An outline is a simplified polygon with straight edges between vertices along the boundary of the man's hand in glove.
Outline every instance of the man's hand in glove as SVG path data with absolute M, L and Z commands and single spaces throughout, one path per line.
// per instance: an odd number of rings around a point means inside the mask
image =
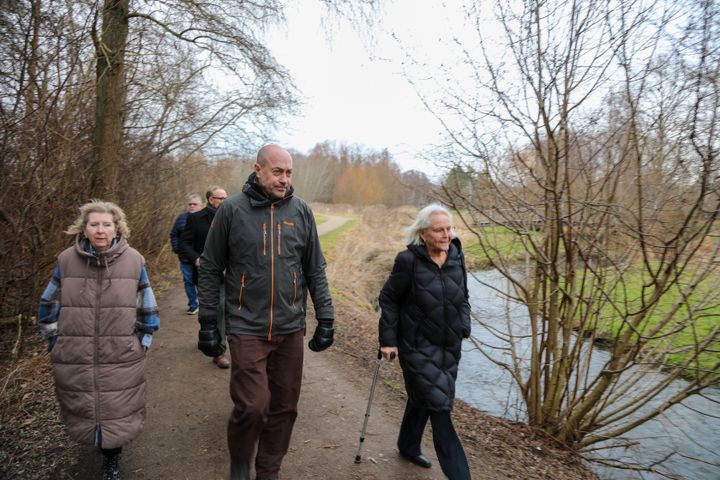
M 334 329 L 333 324 L 333 319 L 317 319 L 318 324 L 317 325 L 313 337 L 309 342 L 308 346 L 312 351 L 319 352 L 324 350 L 331 346 L 333 342 Z
M 222 345 L 220 333 L 217 326 L 217 320 L 214 318 L 199 318 L 200 326 L 198 345 L 198 349 L 202 351 L 204 355 L 211 357 L 216 357 L 223 354 L 225 350 L 224 346 Z

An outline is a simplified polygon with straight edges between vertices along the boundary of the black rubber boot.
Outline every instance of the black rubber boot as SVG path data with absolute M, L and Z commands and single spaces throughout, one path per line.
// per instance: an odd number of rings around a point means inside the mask
M 251 480 L 250 475 L 250 465 L 246 463 L 242 464 L 231 462 L 230 480 Z

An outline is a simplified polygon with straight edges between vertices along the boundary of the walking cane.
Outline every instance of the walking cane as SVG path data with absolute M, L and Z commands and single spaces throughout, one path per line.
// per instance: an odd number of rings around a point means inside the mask
M 356 464 L 361 463 L 361 452 L 364 441 L 372 404 L 379 371 L 382 361 L 383 356 L 380 350 L 378 351 L 375 370 L 372 383 L 363 425 L 358 447 L 354 462 Z M 390 357 L 391 362 L 395 357 L 395 352 L 391 352 Z

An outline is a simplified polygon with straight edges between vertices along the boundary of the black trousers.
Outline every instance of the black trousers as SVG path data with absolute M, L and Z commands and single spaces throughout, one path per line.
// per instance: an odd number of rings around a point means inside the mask
M 111 458 L 121 454 L 122 448 L 123 447 L 119 447 L 110 449 L 101 448 L 102 455 L 107 458 Z
M 467 459 L 461 443 L 452 423 L 450 411 L 439 412 L 415 407 L 408 402 L 405 411 L 400 430 L 397 446 L 402 453 L 408 456 L 416 456 L 421 454 L 421 440 L 428 418 L 431 421 L 434 447 L 442 470 L 449 480 L 471 480 Z

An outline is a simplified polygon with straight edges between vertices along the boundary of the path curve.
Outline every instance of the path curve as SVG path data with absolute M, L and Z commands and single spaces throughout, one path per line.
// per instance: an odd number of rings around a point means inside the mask
M 328 219 L 322 223 L 317 225 L 318 235 L 322 236 L 323 235 L 342 226 L 351 219 L 350 218 L 338 216 L 326 215 L 324 216 Z

